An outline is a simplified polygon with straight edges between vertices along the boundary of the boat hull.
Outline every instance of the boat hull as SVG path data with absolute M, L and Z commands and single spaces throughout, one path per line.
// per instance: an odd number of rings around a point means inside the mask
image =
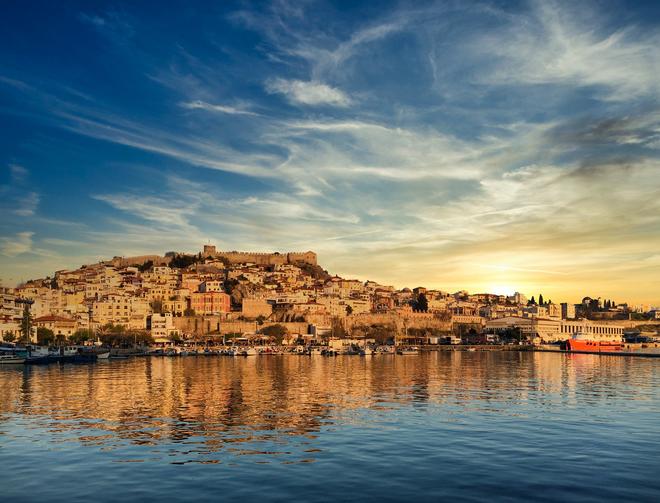
M 10 356 L 12 357 L 4 357 L 0 358 L 0 365 L 3 364 L 10 364 L 14 365 L 19 364 L 24 364 L 26 360 L 26 358 L 18 357 Z
M 600 341 L 578 340 L 570 339 L 566 341 L 566 347 L 568 351 L 595 352 L 612 352 L 621 351 L 623 348 L 623 343 L 612 341 Z

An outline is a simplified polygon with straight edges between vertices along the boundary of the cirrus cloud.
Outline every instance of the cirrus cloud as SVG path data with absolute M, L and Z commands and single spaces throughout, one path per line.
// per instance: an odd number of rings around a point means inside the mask
M 290 103 L 314 106 L 326 105 L 342 107 L 347 107 L 351 102 L 350 98 L 342 91 L 338 89 L 318 81 L 287 80 L 280 78 L 266 81 L 266 91 L 272 94 L 282 94 Z

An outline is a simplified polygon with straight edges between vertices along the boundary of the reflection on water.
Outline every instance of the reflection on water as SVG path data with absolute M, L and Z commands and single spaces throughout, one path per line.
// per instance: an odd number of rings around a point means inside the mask
M 212 494 L 208 479 L 227 477 L 223 488 L 237 497 L 255 485 L 242 479 L 256 478 L 275 500 L 292 493 L 309 500 L 350 495 L 344 484 L 362 482 L 361 495 L 395 500 L 413 494 L 423 497 L 482 497 L 506 483 L 513 498 L 589 496 L 643 499 L 658 496 L 656 483 L 639 464 L 660 462 L 653 446 L 660 439 L 659 360 L 517 352 L 479 353 L 441 352 L 410 356 L 339 357 L 333 358 L 292 356 L 147 358 L 83 365 L 0 368 L 0 463 L 12 467 L 16 499 L 32 499 L 25 491 L 36 472 L 43 476 L 63 461 L 70 472 L 92 476 L 102 491 L 127 474 L 141 497 L 182 498 L 186 495 L 203 498 Z M 176 465 L 197 465 L 197 484 L 181 494 Z M 52 474 L 50 499 L 76 499 L 85 493 L 68 489 Z M 599 462 L 609 479 L 624 478 L 609 494 L 590 472 Z M 628 472 L 620 458 L 629 448 L 637 459 Z M 526 476 L 524 482 L 506 470 L 516 467 Z M 547 485 L 560 492 L 529 493 Z M 138 477 L 134 462 L 146 467 Z M 580 486 L 577 494 L 569 490 L 572 483 Z M 132 465 L 132 472 L 112 467 Z M 319 476 L 330 485 L 319 488 Z M 376 477 L 381 484 L 362 483 Z M 266 466 L 290 466 L 287 471 Z M 154 483 L 152 476 L 170 479 Z

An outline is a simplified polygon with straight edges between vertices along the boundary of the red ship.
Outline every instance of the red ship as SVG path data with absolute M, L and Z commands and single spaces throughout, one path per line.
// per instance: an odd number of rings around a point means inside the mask
M 566 341 L 566 349 L 570 351 L 597 352 L 613 352 L 622 350 L 624 347 L 623 343 L 620 337 L 618 339 L 610 335 L 602 336 L 603 335 L 576 333 L 571 338 Z

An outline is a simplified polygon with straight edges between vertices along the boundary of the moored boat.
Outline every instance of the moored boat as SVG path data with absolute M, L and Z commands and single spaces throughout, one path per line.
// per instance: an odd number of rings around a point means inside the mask
M 402 348 L 398 348 L 396 352 L 400 355 L 415 355 L 419 353 L 419 351 L 417 347 L 406 347 Z
M 0 354 L 0 364 L 24 364 L 26 360 L 26 358 L 13 354 Z
M 50 363 L 54 361 L 50 355 L 49 347 L 45 347 L 29 345 L 26 348 L 27 354 L 25 363 L 30 364 L 46 364 Z
M 569 351 L 592 352 L 613 352 L 620 351 L 625 347 L 620 336 L 593 334 L 586 334 L 579 331 L 566 341 L 566 349 Z

